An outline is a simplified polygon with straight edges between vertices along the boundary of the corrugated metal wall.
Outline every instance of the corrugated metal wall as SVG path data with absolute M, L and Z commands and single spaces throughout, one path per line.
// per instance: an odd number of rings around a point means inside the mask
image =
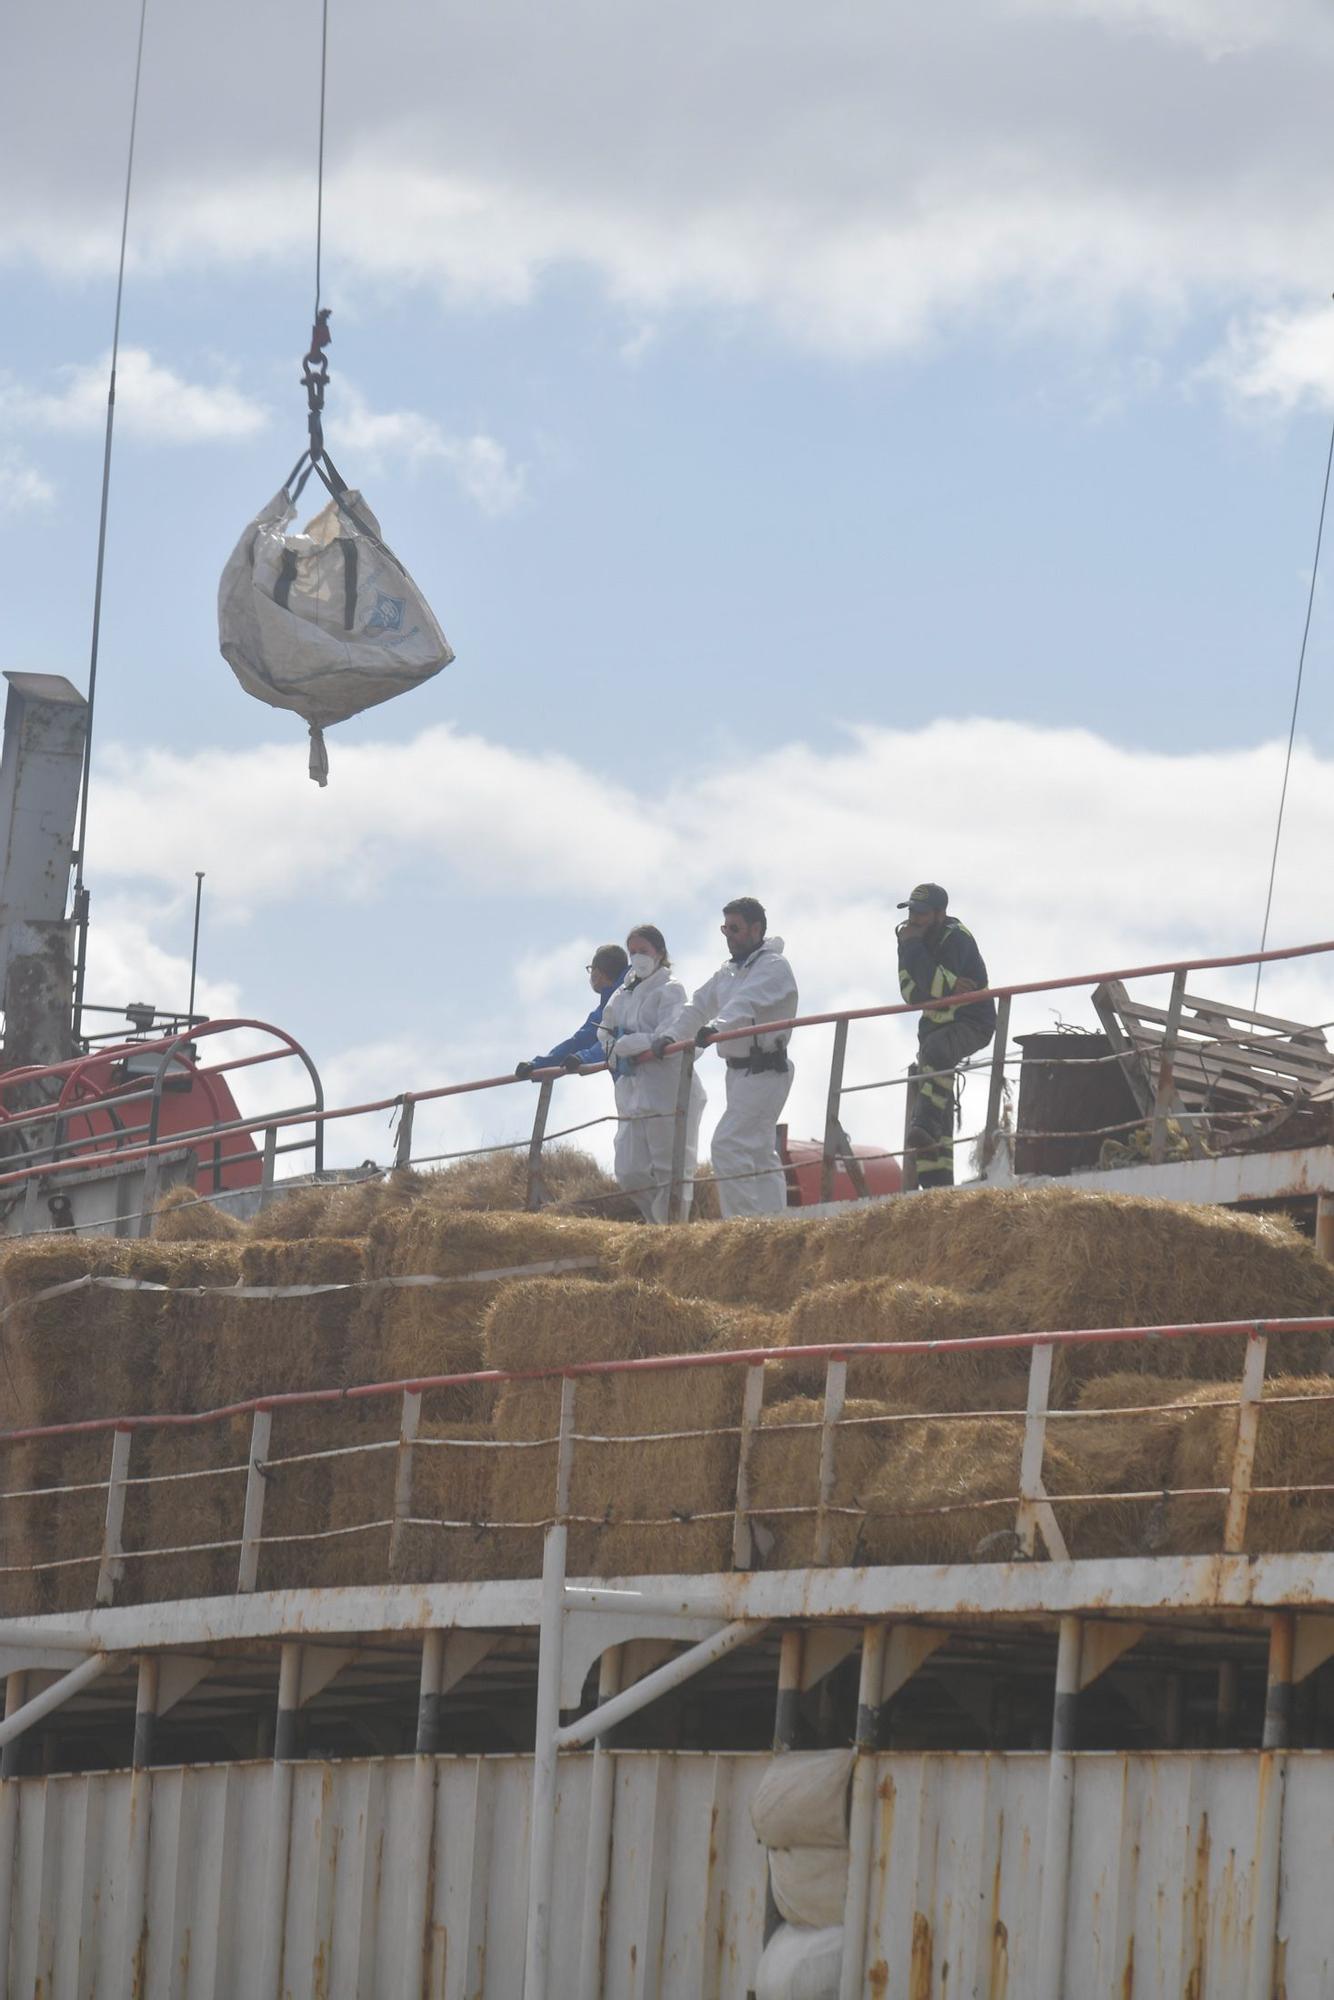
M 4 1791 L 5 1812 L 17 1812 L 9 1986 L 11 2000 L 89 2000 L 134 1993 L 174 2000 L 260 2000 L 265 1921 L 283 1903 L 283 1993 L 295 2000 L 519 2000 L 522 1978 L 529 1761 L 519 1757 L 216 1767 L 18 1781 Z M 1081 1756 L 1076 1780 L 1067 1992 L 1076 2000 L 1244 2000 L 1262 1761 L 1244 1753 Z M 867 1991 L 881 2000 L 1023 2000 L 1033 1980 L 1048 1772 L 1044 1755 L 892 1755 L 881 1758 Z M 764 1909 L 763 1859 L 749 1826 L 748 1805 L 765 1759 L 738 1755 L 619 1753 L 616 1759 L 615 1836 L 607 1924 L 608 2000 L 744 2000 L 759 1955 Z M 1334 1756 L 1306 1751 L 1288 1759 L 1279 1924 L 1281 1984 L 1289 2000 L 1334 1998 Z M 562 1767 L 552 1988 L 576 1996 L 590 1759 L 573 1756 Z M 291 1786 L 290 1834 L 280 1868 L 270 1854 L 271 1825 L 285 1823 L 284 1787 Z

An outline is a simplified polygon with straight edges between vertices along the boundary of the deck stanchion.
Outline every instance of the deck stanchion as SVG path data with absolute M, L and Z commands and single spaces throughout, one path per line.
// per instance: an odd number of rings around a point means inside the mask
M 776 1698 L 773 1749 L 777 1754 L 796 1747 L 799 1730 L 799 1710 L 803 1645 L 803 1633 L 800 1627 L 793 1626 L 784 1629 L 780 1643 L 778 1682 Z
M 843 1139 L 840 1117 L 842 1089 L 849 1023 L 843 1018 L 835 1027 L 828 1088 L 822 1158 L 820 1200 L 826 1203 L 833 1200 L 836 1166 Z
M 98 1606 L 108 1606 L 113 1602 L 116 1588 L 124 1573 L 122 1532 L 127 1490 L 126 1482 L 128 1473 L 132 1434 L 127 1428 L 113 1431 L 112 1455 L 108 1483 L 102 1547 L 97 1577 L 95 1598 Z
M 139 1661 L 132 1754 L 132 1769 L 147 1768 L 153 1761 L 159 1690 L 159 1661 L 156 1655 L 148 1654 Z
M 1258 1324 L 1247 1343 L 1239 1401 L 1236 1438 L 1230 1474 L 1223 1543 L 1225 1553 L 1240 1553 L 1244 1549 L 1253 1478 L 1254 1462 L 1266 1366 L 1267 1338 Z
M 837 1427 L 842 1417 L 846 1393 L 847 1362 L 840 1357 L 827 1361 L 825 1394 L 820 1438 L 818 1503 L 815 1521 L 813 1560 L 818 1567 L 829 1563 L 831 1551 L 833 1523 L 829 1511 L 833 1501 L 836 1471 Z
M 753 1443 L 762 1415 L 765 1370 L 762 1362 L 747 1367 L 743 1395 L 738 1446 L 737 1480 L 733 1528 L 732 1559 L 734 1569 L 750 1569 L 753 1559 L 754 1533 L 750 1513 L 751 1494 L 750 1468 Z
M 7 1719 L 26 1704 L 29 1677 L 26 1672 L 19 1671 L 6 1675 L 5 1684 L 4 1715 Z M 0 1753 L 0 1779 L 6 1780 L 19 1776 L 23 1752 L 23 1737 L 14 1737 L 5 1743 Z
M 130 1234 L 139 1239 L 150 1238 L 158 1206 L 161 1165 L 160 1156 L 153 1154 L 146 1160 L 143 1173 L 138 1216 L 134 1220 Z
M 445 1651 L 445 1633 L 439 1629 L 432 1629 L 425 1634 L 423 1641 L 420 1685 L 415 1747 L 417 1755 L 432 1755 L 437 1752 L 440 1738 L 441 1706 Z
M 278 1128 L 271 1123 L 264 1130 L 259 1206 L 261 1212 L 266 1209 L 271 1201 L 276 1173 L 276 1164 L 278 1137 Z
M 566 1560 L 576 1381 L 568 1376 L 562 1379 L 554 1517 L 544 1539 L 535 1741 L 530 1822 L 528 1902 L 523 2000 L 547 2000 L 555 1852 L 555 1826 L 557 1799 L 559 1710 Z
M 261 1542 L 272 1416 L 268 1409 L 260 1408 L 253 1415 L 244 1504 L 241 1547 L 239 1559 L 237 1593 L 252 1592 L 256 1586 Z
M 1166 1156 L 1168 1115 L 1175 1093 L 1174 1068 L 1186 979 L 1185 969 L 1178 969 L 1174 974 L 1159 1055 L 1159 1063 L 1152 1118 L 1149 1158 L 1151 1164 L 1161 1164 Z
M 677 1095 L 674 1109 L 673 1140 L 668 1218 L 670 1222 L 680 1222 L 688 1219 L 689 1210 L 685 1166 L 686 1145 L 696 1048 L 692 1044 L 681 1052 Z
M 0 1979 L 0 1995 L 9 1996 L 8 1971 L 9 1966 L 19 1799 L 16 1785 L 4 1781 L 0 1786 L 0 1966 L 5 1973 Z M 28 1677 L 26 1673 L 16 1672 L 5 1677 L 4 1713 L 7 1719 L 25 1704 Z M 0 1779 L 9 1780 L 17 1776 L 21 1739 L 14 1739 L 0 1753 Z
M 280 2000 L 289 1865 L 292 1789 L 291 1758 L 296 1754 L 296 1724 L 299 1705 L 302 1649 L 298 1643 L 284 1643 L 281 1649 L 273 1760 L 270 1773 L 270 1791 L 265 1870 L 265 1892 L 257 2000 Z
M 536 1211 L 542 1207 L 547 1198 L 542 1175 L 542 1152 L 553 1087 L 553 1078 L 547 1077 L 540 1083 L 528 1153 L 526 1187 L 526 1207 L 528 1211 Z
M 988 1174 L 996 1149 L 1000 1131 L 1002 1107 L 1004 1102 L 1005 1068 L 1008 1045 L 1011 997 L 1006 993 L 997 1001 L 996 1014 L 997 1018 L 990 1072 L 981 1159 L 984 1178 Z
M 909 1144 L 910 1135 L 915 1127 L 919 1092 L 919 1086 L 910 1066 L 904 1094 L 904 1123 L 901 1188 L 905 1192 L 916 1191 L 918 1187 L 918 1177 L 916 1148 Z
M 415 1101 L 412 1093 L 406 1092 L 398 1099 L 399 1115 L 395 1157 L 395 1168 L 400 1170 L 408 1168 L 411 1164 L 412 1154 Z
M 1053 1343 L 1041 1342 L 1032 1348 L 1019 1479 L 1020 1499 L 1015 1528 L 1021 1554 L 1031 1558 L 1036 1552 L 1039 1529 L 1050 1555 L 1057 1560 L 1068 1560 L 1068 1550 L 1041 1480 L 1054 1353 Z
M 843 1921 L 843 1949 L 838 2000 L 862 2000 L 869 1910 L 877 1782 L 876 1758 L 888 1627 L 883 1623 L 871 1623 L 863 1628 L 855 1741 L 856 1755 L 852 1776 L 849 1816 L 848 1882 Z
M 1281 1877 L 1283 1817 L 1292 1716 L 1295 1615 L 1287 1611 L 1274 1613 L 1271 1618 L 1265 1715 L 1257 1787 L 1254 1890 L 1246 2000 L 1272 2000 L 1276 1960 Z
M 154 1727 L 159 1695 L 159 1659 L 147 1654 L 139 1662 L 126 1836 L 122 1991 L 135 1996 L 143 1991 L 143 1959 L 145 1947 L 153 1780 L 148 1768 L 152 1760 Z
M 1236 1660 L 1226 1659 L 1219 1663 L 1217 1676 L 1215 1738 L 1217 1747 L 1229 1747 L 1235 1726 L 1239 1695 L 1239 1675 Z
M 584 1899 L 581 1930 L 578 2000 L 601 2000 L 606 1913 L 605 1905 L 610 1875 L 615 1769 L 609 1750 L 609 1732 L 595 1738 L 592 1762 Z M 624 1649 L 615 1645 L 604 1652 L 599 1665 L 598 1704 L 599 1708 L 621 1691 Z
M 1074 1753 L 1077 1740 L 1077 1718 L 1083 1626 L 1079 1617 L 1066 1615 L 1060 1621 L 1049 1769 L 1047 1814 L 1041 1887 L 1041 1909 L 1034 2000 L 1065 2000 L 1065 1948 L 1074 1791 Z
M 391 1578 L 397 1575 L 405 1523 L 412 1513 L 412 1499 L 414 1446 L 419 1430 L 422 1400 L 422 1392 L 407 1390 L 403 1393 L 399 1437 L 396 1455 L 396 1466 L 389 1548 L 389 1571 Z

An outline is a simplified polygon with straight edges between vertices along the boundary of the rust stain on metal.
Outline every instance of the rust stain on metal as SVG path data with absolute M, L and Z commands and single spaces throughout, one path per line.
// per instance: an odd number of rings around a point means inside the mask
M 889 1970 L 887 1962 L 883 1958 L 877 1960 L 867 1971 L 867 1990 L 872 2000 L 880 2000 L 888 1991 Z
M 1128 1940 L 1126 1958 L 1122 1973 L 1120 1988 L 1120 2000 L 1133 2000 L 1135 1971 L 1134 1958 L 1134 1938 L 1133 1933 Z
M 328 2000 L 329 1991 L 328 1980 L 329 1967 L 326 1952 L 326 1941 L 321 1939 L 316 1951 L 313 1967 L 313 1988 L 314 2000 Z
M 1009 1976 L 1008 1941 L 1008 1930 L 1004 1922 L 998 1918 L 993 1922 L 990 1975 L 988 2000 L 1007 2000 Z
M 913 1916 L 911 1957 L 907 2000 L 932 2000 L 932 1974 L 933 1936 L 930 1921 L 924 1912 L 916 1911 Z
M 1192 1960 L 1183 1991 L 1183 2000 L 1203 2000 L 1205 1981 L 1210 1911 L 1208 1889 L 1208 1881 L 1211 1841 L 1208 1813 L 1202 1815 L 1196 1845 L 1194 1872 L 1189 1891 L 1189 1919 Z
M 1289 2000 L 1286 1978 L 1286 1939 L 1280 1938 L 1276 1942 L 1274 1973 L 1274 2000 Z

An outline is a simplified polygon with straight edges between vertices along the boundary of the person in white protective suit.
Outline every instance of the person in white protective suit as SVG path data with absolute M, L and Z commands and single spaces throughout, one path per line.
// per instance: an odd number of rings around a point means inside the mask
M 675 1120 L 682 1058 L 679 1053 L 667 1061 L 641 1061 L 665 1026 L 677 1017 L 685 1001 L 684 987 L 672 977 L 664 936 L 656 926 L 641 923 L 626 936 L 629 968 L 625 981 L 608 998 L 597 1034 L 613 1076 L 618 1122 L 613 1170 L 619 1187 L 631 1194 L 647 1222 L 666 1223 L 670 1218 Z M 698 1133 L 706 1096 L 698 1077 L 693 1078 L 686 1114 L 683 1215 L 689 1215 L 698 1147 Z
M 717 1051 L 726 1065 L 726 1108 L 713 1136 L 711 1156 L 723 1218 L 783 1212 L 787 1199 L 786 1178 L 776 1150 L 776 1127 L 791 1088 L 793 1069 L 787 1051 L 787 1031 L 725 1041 Z M 799 990 L 783 951 L 783 939 L 766 937 L 767 919 L 763 906 L 753 897 L 738 897 L 724 906 L 722 931 L 730 952 L 730 958 L 698 991 L 654 1043 L 654 1054 L 662 1054 L 671 1042 L 694 1039 L 698 1047 L 708 1046 L 722 1030 L 791 1019 L 797 1012 Z

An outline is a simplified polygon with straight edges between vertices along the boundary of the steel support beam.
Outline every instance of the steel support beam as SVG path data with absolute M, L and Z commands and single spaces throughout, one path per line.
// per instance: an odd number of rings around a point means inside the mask
M 1041 1888 L 1041 1911 L 1034 2000 L 1067 2000 L 1065 1985 L 1065 1954 L 1074 1788 L 1074 1751 L 1076 1743 L 1082 1624 L 1078 1617 L 1068 1616 L 1060 1620 L 1058 1653 L 1048 1776 L 1048 1799 Z
M 765 1625 L 746 1621 L 731 1624 L 672 1659 L 585 1716 L 557 1731 L 556 1744 L 559 1749 L 575 1749 L 614 1727 L 727 1654 L 759 1637 L 767 1629 Z

